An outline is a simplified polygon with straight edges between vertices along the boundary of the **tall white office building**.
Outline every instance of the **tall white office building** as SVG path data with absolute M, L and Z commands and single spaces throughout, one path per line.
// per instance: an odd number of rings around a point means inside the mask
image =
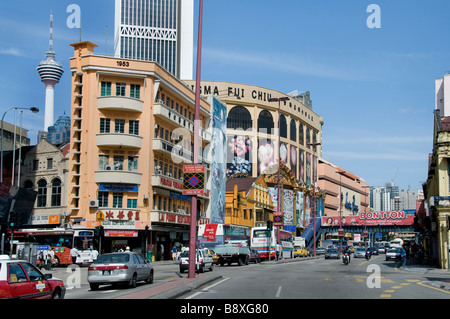
M 193 80 L 193 46 L 194 4 L 193 0 L 115 0 L 115 57 L 156 62 L 173 75 L 183 80 Z

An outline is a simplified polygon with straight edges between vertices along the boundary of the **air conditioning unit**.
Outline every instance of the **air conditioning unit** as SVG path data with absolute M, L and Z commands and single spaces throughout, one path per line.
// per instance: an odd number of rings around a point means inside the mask
M 99 207 L 99 201 L 97 200 L 89 200 L 89 207 Z
M 162 170 L 158 169 L 160 170 L 156 170 L 156 174 L 158 175 L 162 175 Z
M 172 174 L 171 173 L 167 173 L 168 178 L 169 177 L 172 177 Z
M 113 165 L 106 165 L 105 170 L 109 171 L 114 170 L 115 170 L 115 166 Z

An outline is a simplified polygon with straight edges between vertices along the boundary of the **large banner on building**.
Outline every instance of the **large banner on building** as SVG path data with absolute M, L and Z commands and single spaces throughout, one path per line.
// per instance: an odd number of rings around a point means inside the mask
M 216 98 L 210 95 L 210 104 L 212 107 L 212 132 L 211 155 L 211 176 L 210 199 L 210 223 L 224 224 L 225 220 L 225 198 L 226 176 L 226 124 L 227 122 L 226 117 L 227 111 L 226 106 Z
M 251 177 L 253 173 L 252 144 L 251 139 L 247 136 L 242 136 L 236 135 L 234 136 L 229 136 L 227 142 L 227 177 L 237 173 L 242 173 L 249 174 Z
M 403 226 L 414 225 L 414 214 L 408 214 L 403 211 L 400 212 L 360 212 L 358 216 L 342 216 L 342 219 L 338 216 L 328 217 L 322 217 L 322 227 L 331 226 L 340 226 L 338 225 L 347 226 L 391 226 L 396 225 L 400 226 L 405 225 Z

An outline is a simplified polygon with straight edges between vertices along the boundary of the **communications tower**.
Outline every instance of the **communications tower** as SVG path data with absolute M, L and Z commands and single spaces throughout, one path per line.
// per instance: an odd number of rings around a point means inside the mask
M 45 102 L 45 110 L 44 131 L 47 131 L 49 126 L 54 124 L 53 120 L 54 112 L 54 88 L 57 83 L 59 83 L 64 71 L 62 67 L 60 62 L 55 62 L 55 53 L 53 50 L 53 16 L 51 11 L 50 18 L 50 31 L 49 50 L 46 54 L 46 60 L 41 62 L 37 68 L 41 80 L 45 85 L 46 89 Z

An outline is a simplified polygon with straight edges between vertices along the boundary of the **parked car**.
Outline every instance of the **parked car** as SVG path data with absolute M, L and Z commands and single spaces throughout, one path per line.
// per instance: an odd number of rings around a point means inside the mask
M 359 248 L 356 248 L 353 254 L 353 257 L 356 258 L 365 258 L 365 255 L 366 249 L 362 247 L 357 247 Z
M 209 251 L 204 249 L 198 249 L 196 252 L 196 271 L 199 272 L 204 272 L 205 269 L 209 269 L 211 272 L 213 269 L 213 256 L 209 254 Z M 186 249 L 182 254 L 180 257 L 180 264 L 179 262 L 180 273 L 182 273 L 189 268 L 189 249 Z
M 253 249 L 250 249 L 249 256 L 249 262 L 260 263 L 261 261 L 260 262 L 260 257 L 259 252 Z
M 304 247 L 296 245 L 295 247 L 294 245 L 294 258 L 297 257 L 306 257 L 308 255 L 308 251 Z
M 389 248 L 386 252 L 386 261 L 389 260 L 401 260 L 405 258 L 406 257 L 406 253 L 404 249 L 402 248 L 396 247 L 394 248 Z
M 316 248 L 316 256 L 319 255 L 324 255 L 325 253 L 325 249 L 323 248 Z
M 334 249 L 335 248 L 331 249 L 327 249 L 325 253 L 325 259 L 333 258 L 334 259 L 340 259 L 340 254 L 338 249 Z
M 66 289 L 62 280 L 52 278 L 52 274 L 44 274 L 37 269 L 37 268 L 27 261 L 11 258 L 7 255 L 0 255 L 0 299 L 7 298 L 32 299 L 63 299 L 65 295 Z
M 126 284 L 133 288 L 137 286 L 137 281 L 144 281 L 148 284 L 153 283 L 154 273 L 153 267 L 140 254 L 133 252 L 122 252 L 120 253 L 111 253 L 100 255 L 89 267 L 87 281 L 89 282 L 91 290 L 97 290 L 99 285 L 112 284 Z

